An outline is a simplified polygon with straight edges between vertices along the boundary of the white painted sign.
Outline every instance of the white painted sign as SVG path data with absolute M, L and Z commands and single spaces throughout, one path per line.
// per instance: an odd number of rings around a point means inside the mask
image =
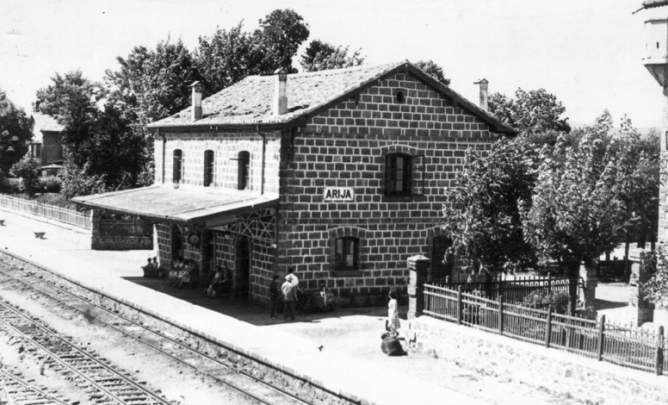
M 354 192 L 353 188 L 343 187 L 326 187 L 324 191 L 324 202 L 345 201 L 354 201 Z

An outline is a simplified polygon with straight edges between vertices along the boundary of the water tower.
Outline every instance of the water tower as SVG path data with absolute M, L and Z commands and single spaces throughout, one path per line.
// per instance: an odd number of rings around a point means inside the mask
M 645 55 L 642 62 L 649 72 L 662 87 L 664 96 L 668 96 L 668 0 L 646 0 L 638 11 L 645 10 L 646 18 L 644 23 L 645 31 Z M 659 220 L 658 241 L 668 243 L 668 179 L 663 179 L 660 189 L 660 197 Z M 662 134 L 661 139 L 662 165 L 666 164 L 664 160 L 667 145 L 668 133 L 668 97 L 664 102 L 664 108 L 662 120 Z

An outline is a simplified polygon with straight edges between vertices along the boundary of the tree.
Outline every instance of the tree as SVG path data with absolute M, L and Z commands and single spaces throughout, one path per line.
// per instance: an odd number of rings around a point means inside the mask
M 26 115 L 23 109 L 17 107 L 7 98 L 5 93 L 0 90 L 0 172 L 7 173 L 13 165 L 19 161 L 28 151 L 28 146 L 33 136 L 32 132 L 33 124 L 31 118 Z
M 291 72 L 295 72 L 291 62 L 299 47 L 308 37 L 309 33 L 308 26 L 300 15 L 293 10 L 275 10 L 260 21 L 260 28 L 251 33 L 243 32 L 243 21 L 238 24 L 230 30 L 219 29 L 210 37 L 199 37 L 199 47 L 196 54 L 197 66 L 202 77 L 205 89 L 208 94 L 216 93 L 250 75 L 265 75 L 272 74 L 280 68 L 284 68 Z
M 530 244 L 524 239 L 518 201 L 530 201 L 533 187 L 536 180 L 536 174 L 532 157 L 533 152 L 523 139 L 503 139 L 494 144 L 486 157 L 478 157 L 469 149 L 466 153 L 463 169 L 457 174 L 457 186 L 445 190 L 447 201 L 443 209 L 443 228 L 453 241 L 451 251 L 468 259 L 469 263 L 479 263 L 483 271 L 490 275 L 519 269 L 534 261 Z
M 89 147 L 95 128 L 96 122 L 100 114 L 98 103 L 107 94 L 101 84 L 92 82 L 85 78 L 79 70 L 74 70 L 61 75 L 57 73 L 52 79 L 53 84 L 37 91 L 37 98 L 39 105 L 39 110 L 43 113 L 53 116 L 64 128 L 63 136 L 66 158 L 80 167 L 87 162 L 91 152 Z
M 451 80 L 445 77 L 443 69 L 437 64 L 431 60 L 423 61 L 425 60 L 419 60 L 415 65 L 427 73 L 432 76 L 437 80 L 445 85 L 450 85 Z
M 51 85 L 38 92 L 39 107 L 42 112 L 52 115 L 64 126 L 63 142 L 65 151 L 65 160 L 77 168 L 84 168 L 78 171 L 79 175 L 85 175 L 105 180 L 107 187 L 114 188 L 134 186 L 139 173 L 144 164 L 145 139 L 140 132 L 134 131 L 126 117 L 134 115 L 134 111 L 126 108 L 124 114 L 115 106 L 122 105 L 125 100 L 118 97 L 102 105 L 102 97 L 108 94 L 99 84 L 85 79 L 79 70 L 64 75 L 56 74 Z M 69 187 L 68 181 L 80 181 L 75 176 L 63 176 L 63 194 L 68 194 Z
M 613 138 L 607 145 L 594 133 L 586 133 L 577 148 L 567 147 L 564 136 L 560 136 L 554 148 L 547 145 L 542 148 L 539 157 L 538 180 L 532 194 L 531 204 L 523 203 L 520 208 L 525 238 L 533 247 L 541 263 L 555 260 L 561 263 L 565 273 L 570 279 L 571 314 L 575 308 L 578 275 L 581 262 L 590 268 L 600 255 L 613 249 L 623 241 L 634 220 L 624 197 L 632 180 L 628 172 L 628 161 L 633 158 L 630 150 Z
M 116 58 L 121 67 L 118 71 L 106 70 L 106 84 L 112 89 L 108 101 L 112 106 L 105 107 L 106 117 L 102 121 L 102 129 L 110 139 L 120 139 L 125 142 L 116 148 L 117 157 L 130 163 L 123 175 L 132 179 L 128 185 L 148 185 L 153 183 L 154 174 L 153 153 L 153 136 L 147 129 L 148 124 L 176 113 L 191 105 L 191 84 L 201 79 L 194 56 L 190 53 L 180 40 L 172 44 L 169 39 L 158 43 L 154 50 L 143 47 L 135 47 L 127 58 Z M 106 171 L 108 183 L 117 181 L 118 176 Z M 116 133 L 107 131 L 111 120 L 115 123 L 112 127 L 116 129 Z
M 548 131 L 569 132 L 571 129 L 567 118 L 560 118 L 566 109 L 557 98 L 544 89 L 534 90 L 527 92 L 518 87 L 515 93 L 515 100 L 500 93 L 494 93 L 489 98 L 488 106 L 490 112 L 503 122 L 519 130 L 525 134 L 534 134 Z
M 292 59 L 300 46 L 308 37 L 310 33 L 308 28 L 308 24 L 304 23 L 302 17 L 294 11 L 289 9 L 275 10 L 259 21 L 260 28 L 254 32 L 255 42 L 262 48 L 264 55 L 261 70 L 268 73 L 279 68 L 284 68 L 291 72 L 295 71 L 292 66 Z
M 210 37 L 200 37 L 196 58 L 197 67 L 203 79 L 205 90 L 208 94 L 213 94 L 241 80 L 249 75 L 258 75 L 264 73 L 262 69 L 263 63 L 262 47 L 255 43 L 255 38 L 250 34 L 243 31 L 243 23 L 241 22 L 229 30 L 219 29 Z
M 70 161 L 66 161 L 59 175 L 62 179 L 61 195 L 68 200 L 74 197 L 78 196 L 102 193 L 106 191 L 104 175 L 89 175 L 88 163 L 84 167 L 80 167 Z
M 11 170 L 11 174 L 16 177 L 21 178 L 21 189 L 29 195 L 32 196 L 39 185 L 39 163 L 31 156 L 25 154 L 24 158 L 12 166 Z
M 307 72 L 345 68 L 362 65 L 364 61 L 365 57 L 361 56 L 361 50 L 358 50 L 349 55 L 349 47 L 335 46 L 319 40 L 312 40 L 309 44 L 304 52 L 301 62 L 302 69 Z

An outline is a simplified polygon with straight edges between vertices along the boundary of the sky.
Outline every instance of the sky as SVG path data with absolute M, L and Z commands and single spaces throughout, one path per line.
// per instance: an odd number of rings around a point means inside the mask
M 330 0 L 186 0 L 2 0 L 0 6 L 0 87 L 15 104 L 29 110 L 38 89 L 48 86 L 54 74 L 79 69 L 91 80 L 103 80 L 105 69 L 118 70 L 117 56 L 126 57 L 136 45 L 152 47 L 164 39 L 180 39 L 193 51 L 200 36 L 211 36 L 218 27 L 228 29 L 242 21 L 247 31 L 257 28 L 259 20 L 275 9 L 290 8 L 302 16 L 309 26 L 310 40 L 317 39 L 362 50 L 366 64 L 380 64 L 406 60 L 413 62 L 430 59 L 442 66 L 454 90 L 477 104 L 479 88 L 472 83 L 482 78 L 489 80 L 489 91 L 512 95 L 518 87 L 528 91 L 543 88 L 555 95 L 566 107 L 565 115 L 573 125 L 591 124 L 607 108 L 616 120 L 626 113 L 639 128 L 659 127 L 666 99 L 659 84 L 653 79 L 642 64 L 645 48 L 644 20 L 663 13 L 668 17 L 668 7 L 631 14 L 641 6 L 642 0 Z

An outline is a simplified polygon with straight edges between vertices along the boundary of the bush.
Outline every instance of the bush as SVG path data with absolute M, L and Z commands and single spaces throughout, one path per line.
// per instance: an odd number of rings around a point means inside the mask
M 45 193 L 59 193 L 61 188 L 62 180 L 55 176 L 43 176 L 39 178 L 39 190 Z
M 528 295 L 524 300 L 522 304 L 524 306 L 536 309 L 547 310 L 550 305 L 555 312 L 561 314 L 566 314 L 568 310 L 569 300 L 569 295 L 567 291 L 558 291 L 549 293 L 543 290 L 537 290 Z
M 27 155 L 22 159 L 11 167 L 11 173 L 15 176 L 21 178 L 20 190 L 32 195 L 37 191 L 39 184 L 39 163 L 31 156 Z

